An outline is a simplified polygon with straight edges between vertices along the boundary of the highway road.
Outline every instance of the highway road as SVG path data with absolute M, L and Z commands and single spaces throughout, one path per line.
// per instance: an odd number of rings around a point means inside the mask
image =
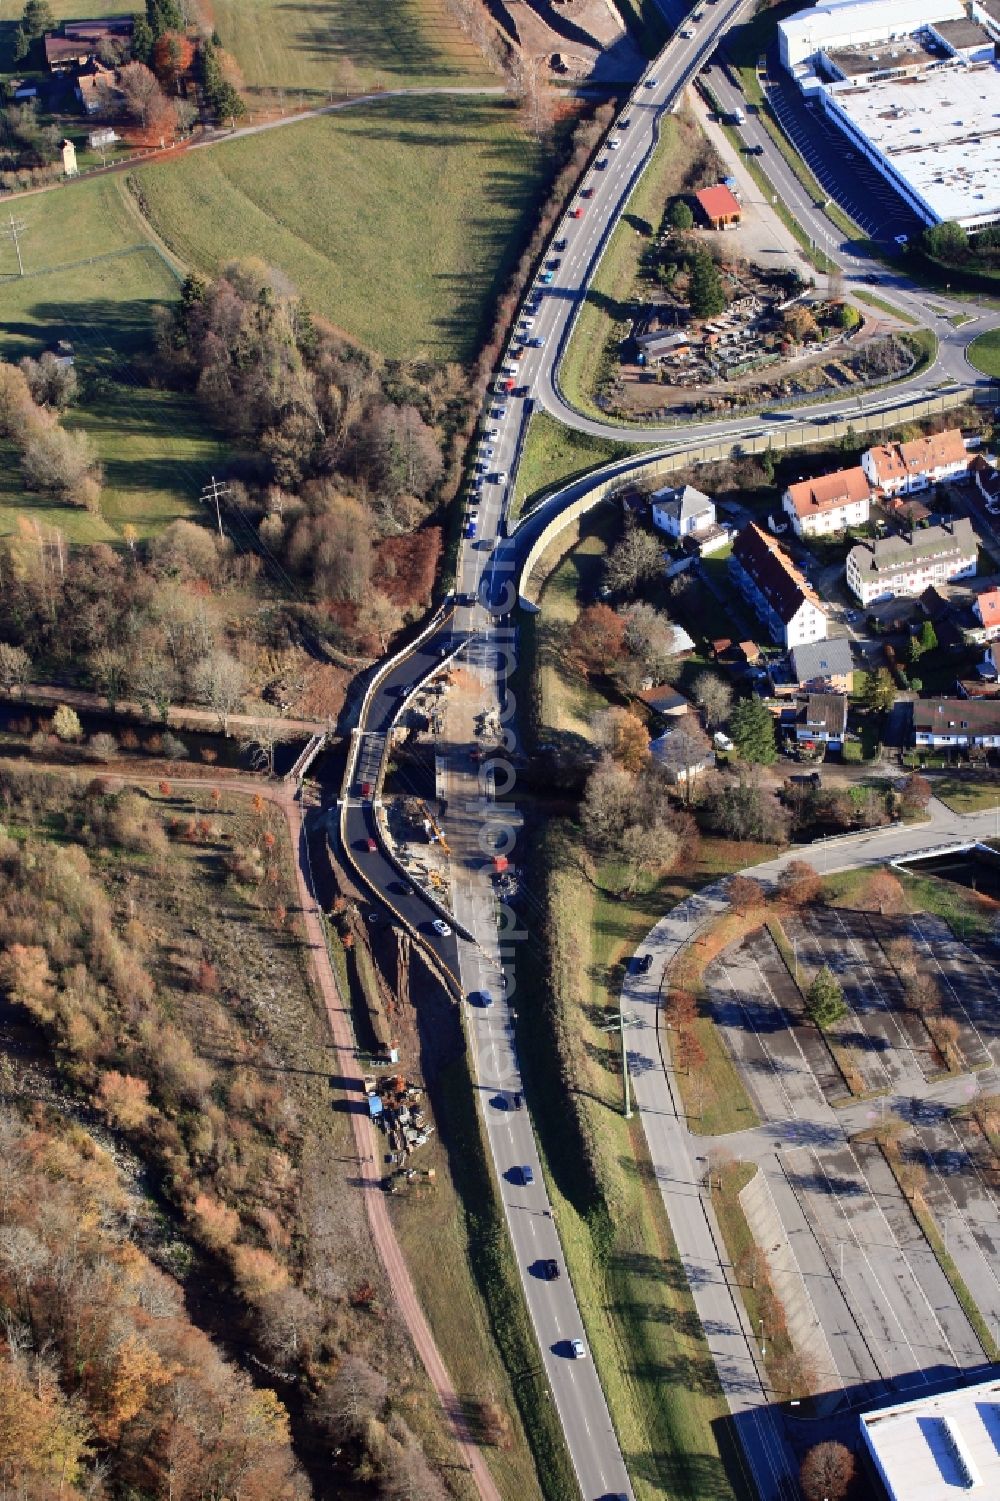
M 716 0 L 690 39 L 673 38 L 638 83 L 554 234 L 540 274 L 522 307 L 515 344 L 524 350 L 499 373 L 482 430 L 456 574 L 456 607 L 445 622 L 394 666 L 372 696 L 357 740 L 355 773 L 342 814 L 343 839 L 362 880 L 426 944 L 459 997 L 490 993 L 490 1006 L 462 1001 L 486 1127 L 510 1234 L 544 1365 L 584 1498 L 631 1497 L 631 1487 L 597 1372 L 589 1356 L 573 1359 L 568 1341 L 583 1337 L 583 1322 L 560 1251 L 528 1110 L 516 1105 L 521 1089 L 503 957 L 498 951 L 493 898 L 476 873 L 483 860 L 473 849 L 479 774 L 470 767 L 450 767 L 448 835 L 465 853 L 455 863 L 454 934 L 433 930 L 442 912 L 401 874 L 386 852 L 376 807 L 361 785 L 375 778 L 389 729 L 411 692 L 459 645 L 481 678 L 484 703 L 503 704 L 504 685 L 498 664 L 506 613 L 516 603 L 516 566 L 538 525 L 576 493 L 572 487 L 528 519 L 511 541 L 504 539 L 512 482 L 532 411 L 540 406 L 574 429 L 678 450 L 717 437 L 739 438 L 781 422 L 779 413 L 674 429 L 625 428 L 583 417 L 569 406 L 558 387 L 559 364 L 576 315 L 611 234 L 652 152 L 663 113 L 678 103 L 686 86 L 749 2 Z M 689 1266 L 694 1284 L 714 1284 L 718 1305 L 705 1315 L 727 1348 L 713 1349 L 761 1496 L 776 1500 L 790 1495 L 790 1462 L 780 1432 L 763 1399 L 750 1348 L 730 1291 L 712 1272 L 719 1255 L 695 1224 L 707 1222 L 697 1191 L 681 1209 L 668 1205 L 695 1238 Z M 895 278 L 884 288 L 936 329 L 943 349 L 934 377 L 970 381 L 963 350 L 969 336 L 927 307 L 947 304 Z M 764 168 L 820 245 L 837 233 L 809 200 L 763 131 Z M 682 1137 L 666 1123 L 652 1121 L 648 1104 L 643 1114 L 657 1166 L 690 1184 L 696 1168 Z M 849 280 L 889 275 L 850 246 L 833 244 Z M 921 381 L 903 383 L 878 401 L 888 407 L 932 384 L 926 371 Z M 856 397 L 807 409 L 804 420 L 856 410 Z M 563 1274 L 551 1281 L 540 1274 L 544 1261 L 553 1259 Z M 982 315 L 973 332 L 1000 321 L 1000 315 Z M 471 824 L 461 839 L 462 808 Z M 534 1182 L 524 1182 L 523 1167 L 530 1167 Z M 621 460 L 623 475 L 636 460 Z

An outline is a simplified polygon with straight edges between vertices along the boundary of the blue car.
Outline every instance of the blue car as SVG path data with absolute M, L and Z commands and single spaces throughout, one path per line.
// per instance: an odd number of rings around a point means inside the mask
M 477 524 L 475 520 L 471 520 L 466 523 L 464 535 L 466 539 L 474 539 L 477 534 Z
M 528 1186 L 532 1185 L 534 1181 L 533 1171 L 530 1165 L 523 1165 L 520 1170 L 521 1181 L 524 1186 Z

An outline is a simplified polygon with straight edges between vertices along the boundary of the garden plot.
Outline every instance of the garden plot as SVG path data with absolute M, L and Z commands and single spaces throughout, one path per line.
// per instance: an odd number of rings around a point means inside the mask
M 849 926 L 840 912 L 827 908 L 785 920 L 785 930 L 801 961 L 813 972 L 826 964 L 842 985 L 847 1015 L 828 1032 L 832 1041 L 844 1049 L 867 1090 L 905 1090 L 919 1087 L 934 1072 L 929 1038 L 920 1020 L 904 1010 L 902 992 L 879 949 L 877 957 L 856 924 Z
M 793 1148 L 781 1154 L 790 1183 L 840 1285 L 881 1377 L 899 1390 L 923 1387 L 951 1373 L 980 1366 L 985 1358 L 981 1345 L 878 1149 L 863 1149 L 863 1159 L 847 1144 L 837 1149 Z

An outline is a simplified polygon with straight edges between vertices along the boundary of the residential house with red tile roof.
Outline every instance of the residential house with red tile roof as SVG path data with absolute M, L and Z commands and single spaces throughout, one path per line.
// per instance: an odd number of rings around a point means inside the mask
M 870 516 L 871 486 L 865 471 L 859 466 L 791 484 L 784 492 L 783 507 L 790 517 L 795 532 L 801 537 L 840 532 L 850 526 L 866 524 Z
M 973 613 L 983 626 L 983 640 L 993 640 L 1000 636 L 1000 589 L 994 588 L 977 595 L 972 607 Z
M 906 442 L 879 445 L 864 452 L 861 457 L 861 465 L 872 487 L 888 495 L 925 489 L 937 481 L 963 473 L 968 470 L 969 458 L 960 429 L 952 429 Z

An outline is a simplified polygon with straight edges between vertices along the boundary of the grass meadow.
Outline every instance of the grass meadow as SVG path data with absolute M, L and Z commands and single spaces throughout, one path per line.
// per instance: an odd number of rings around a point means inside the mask
M 37 355 L 60 339 L 73 343 L 82 396 L 67 418 L 67 426 L 83 427 L 95 441 L 106 475 L 103 516 L 94 516 L 24 491 L 12 464 L 0 464 L 0 535 L 14 530 L 19 513 L 61 528 L 73 542 L 115 541 L 127 520 L 144 535 L 193 510 L 199 489 L 223 456 L 219 442 L 201 420 L 193 403 L 174 393 L 146 389 L 136 378 L 134 360 L 151 342 L 153 309 L 177 297 L 178 278 L 146 236 L 122 194 L 122 178 L 111 176 L 19 199 L 17 212 L 27 227 L 22 243 L 26 275 L 19 278 L 10 242 L 0 242 L 0 357 L 13 362 L 26 354 Z
M 315 104 L 330 94 L 375 88 L 496 82 L 477 47 L 459 28 L 443 0 L 324 0 L 219 0 L 212 0 L 211 12 L 224 47 L 234 55 L 242 70 L 252 103 L 255 94 L 273 98 L 279 90 L 302 96 L 302 102 Z
M 208 273 L 234 257 L 255 255 L 285 271 L 315 312 L 366 346 L 389 356 L 466 361 L 479 345 L 496 296 L 510 272 L 539 196 L 542 166 L 536 148 L 519 132 L 509 106 L 479 99 L 395 99 L 237 141 L 147 168 L 138 173 L 145 209 L 158 233 L 181 260 Z

